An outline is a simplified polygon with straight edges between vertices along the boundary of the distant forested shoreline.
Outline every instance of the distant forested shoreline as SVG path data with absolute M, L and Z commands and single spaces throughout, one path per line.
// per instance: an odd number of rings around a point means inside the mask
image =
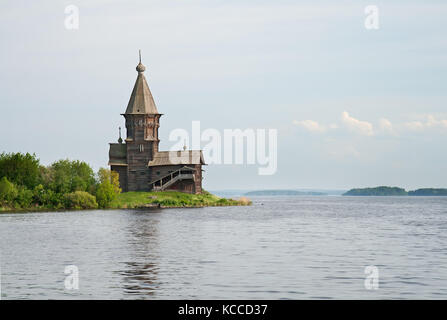
M 411 191 L 407 191 L 403 188 L 398 187 L 380 186 L 379 187 L 367 188 L 355 188 L 350 190 L 343 194 L 343 196 L 447 196 L 447 188 L 422 188 L 415 190 Z
M 258 190 L 254 191 L 251 191 L 244 194 L 246 196 L 318 196 L 327 195 L 327 193 L 311 191 L 307 191 L 287 190 Z

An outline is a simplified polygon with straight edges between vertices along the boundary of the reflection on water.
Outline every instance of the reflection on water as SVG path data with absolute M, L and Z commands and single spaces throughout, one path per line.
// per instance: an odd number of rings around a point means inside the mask
M 306 299 L 363 298 L 367 299 L 412 298 L 447 299 L 447 198 L 412 197 L 266 197 L 254 199 L 254 205 L 249 207 L 225 207 L 190 209 L 148 210 L 126 210 L 34 213 L 24 214 L 0 214 L 0 256 L 2 299 L 8 299 L 219 299 Z M 64 285 L 64 267 L 75 264 L 79 269 L 79 290 L 67 290 Z M 379 290 L 366 290 L 364 268 L 369 265 L 379 267 Z
M 125 270 L 119 273 L 123 276 L 123 288 L 125 294 L 144 295 L 153 295 L 158 288 L 157 279 L 157 268 L 156 264 L 152 263 L 144 264 L 145 263 L 126 262 L 125 266 Z
M 158 267 L 157 262 L 158 258 L 156 249 L 158 245 L 158 229 L 159 220 L 156 218 L 150 218 L 154 215 L 161 213 L 161 210 L 154 210 L 150 212 L 149 217 L 144 217 L 145 211 L 130 211 L 129 216 L 143 214 L 143 218 L 137 219 L 130 219 L 126 232 L 127 236 L 128 245 L 131 250 L 130 255 L 131 261 L 124 262 L 123 270 L 117 272 L 122 276 L 123 290 L 124 294 L 133 295 L 139 297 L 152 296 L 159 287 L 157 280 Z

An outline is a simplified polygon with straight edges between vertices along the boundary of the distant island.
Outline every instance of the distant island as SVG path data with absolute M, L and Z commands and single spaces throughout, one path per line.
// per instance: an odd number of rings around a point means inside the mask
M 286 190 L 258 190 L 256 191 L 251 191 L 244 194 L 244 195 L 249 196 L 318 196 L 327 195 L 326 193 L 320 192 L 308 191 Z
M 447 196 L 447 189 L 437 188 L 423 188 L 412 191 L 406 191 L 405 189 L 397 187 L 379 186 L 380 187 L 368 188 L 355 188 L 350 190 L 343 194 L 343 196 Z
M 410 196 L 447 196 L 447 189 L 437 188 L 421 188 L 423 189 L 418 189 L 413 191 L 409 191 L 408 194 Z

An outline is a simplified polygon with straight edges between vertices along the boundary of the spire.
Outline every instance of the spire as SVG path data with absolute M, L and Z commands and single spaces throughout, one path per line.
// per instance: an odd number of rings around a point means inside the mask
M 137 73 L 142 73 L 144 72 L 146 68 L 145 67 L 141 62 L 141 48 L 139 51 L 139 63 L 136 68 L 136 70 L 139 72 Z
M 152 95 L 148 85 L 145 77 L 143 73 L 147 69 L 141 62 L 141 50 L 139 50 L 139 62 L 136 68 L 138 75 L 130 98 L 125 114 L 159 114 L 157 109 Z
M 121 127 L 119 127 L 119 136 L 118 143 L 122 144 L 123 140 L 121 137 Z

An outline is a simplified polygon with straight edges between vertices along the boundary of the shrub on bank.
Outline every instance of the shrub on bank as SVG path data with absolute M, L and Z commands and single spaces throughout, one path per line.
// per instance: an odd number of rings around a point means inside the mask
M 45 189 L 43 185 L 40 184 L 34 188 L 33 193 L 33 203 L 38 206 L 43 206 L 48 208 L 59 209 L 64 208 L 65 204 L 64 195 L 57 193 L 50 189 Z
M 14 202 L 17 207 L 22 208 L 26 208 L 31 207 L 34 197 L 33 191 L 29 190 L 25 187 L 22 186 L 18 188 L 18 192 Z
M 98 173 L 99 180 L 100 182 L 98 187 L 96 191 L 96 199 L 98 203 L 101 208 L 105 208 L 110 207 L 112 201 L 116 199 L 117 195 L 121 192 L 119 185 L 119 177 L 118 173 L 107 169 L 101 168 Z
M 64 197 L 66 208 L 75 209 L 94 209 L 98 207 L 95 196 L 92 195 L 87 192 L 83 191 L 74 191 L 76 192 L 69 193 L 64 195 Z
M 11 206 L 13 203 L 18 194 L 18 191 L 15 185 L 11 182 L 5 176 L 0 179 L 0 202 L 2 205 L 6 205 Z
M 116 194 L 114 193 L 113 186 L 109 183 L 105 182 L 100 184 L 96 192 L 96 199 L 98 203 L 101 208 L 105 208 L 109 206 L 112 201 L 116 198 Z

